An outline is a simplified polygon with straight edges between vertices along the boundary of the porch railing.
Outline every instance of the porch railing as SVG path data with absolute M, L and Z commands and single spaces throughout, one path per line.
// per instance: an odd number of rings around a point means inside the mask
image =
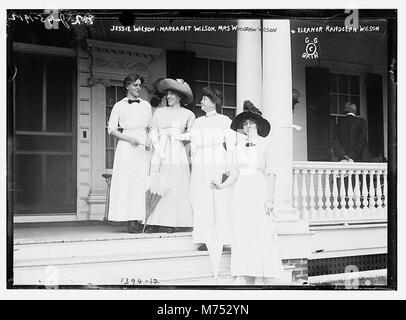
M 302 218 L 308 220 L 310 224 L 370 222 L 384 222 L 387 218 L 387 163 L 381 163 L 312 162 L 303 162 L 293 161 L 293 206 L 299 210 Z

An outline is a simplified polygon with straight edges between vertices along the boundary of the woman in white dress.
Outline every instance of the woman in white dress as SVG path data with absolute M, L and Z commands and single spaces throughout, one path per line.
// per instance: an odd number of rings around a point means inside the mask
M 270 166 L 269 160 L 269 146 L 264 138 L 270 133 L 270 123 L 262 117 L 262 113 L 248 101 L 244 101 L 244 111 L 233 120 L 230 128 L 247 136 L 238 143 L 235 158 L 235 167 L 231 172 L 229 177 L 224 183 L 212 182 L 212 187 L 216 189 L 224 189 L 234 184 L 234 192 L 232 210 L 231 272 L 236 278 L 236 284 L 244 284 L 251 283 L 260 284 L 269 283 L 275 278 L 279 279 L 283 277 L 283 268 L 278 249 L 278 241 L 273 221 L 274 172 Z
M 113 106 L 110 116 L 108 126 L 108 133 L 115 137 L 119 140 L 115 152 L 111 184 L 108 220 L 115 221 L 127 221 L 127 228 L 130 233 L 137 233 L 141 231 L 142 227 L 141 223 L 145 217 L 145 186 L 149 168 L 150 153 L 147 146 L 148 142 L 148 129 L 152 116 L 151 107 L 149 103 L 139 97 L 142 88 L 143 78 L 137 75 L 128 75 L 124 80 L 123 84 L 127 91 L 127 96 Z M 123 130 L 122 132 L 118 131 L 120 126 Z
M 154 148 L 153 153 L 151 167 L 151 173 L 159 171 L 159 175 L 167 182 L 169 186 L 168 190 L 160 200 L 157 206 L 149 218 L 146 224 L 161 227 L 155 231 L 171 233 L 174 232 L 176 227 L 192 227 L 192 212 L 190 200 L 190 173 L 189 162 L 183 141 L 174 138 L 175 135 L 179 135 L 191 130 L 195 117 L 192 111 L 185 108 L 181 107 L 181 103 L 189 103 L 193 101 L 193 94 L 188 84 L 180 79 L 175 80 L 166 78 L 160 81 L 158 85 L 159 92 L 166 94 L 168 107 L 158 108 L 155 112 L 152 119 L 152 126 L 150 134 L 150 139 Z
M 193 242 L 200 245 L 197 250 L 207 250 L 206 244 L 210 239 L 211 231 L 215 230 L 221 237 L 222 244 L 230 244 L 230 226 L 228 216 L 229 193 L 228 190 L 214 190 L 209 186 L 212 180 L 220 181 L 222 177 L 230 168 L 234 146 L 234 139 L 235 133 L 230 129 L 231 119 L 217 112 L 222 107 L 222 94 L 220 91 L 206 87 L 202 91 L 201 109 L 205 112 L 205 116 L 197 118 L 193 126 L 191 137 L 192 165 L 191 184 L 191 201 L 193 212 Z

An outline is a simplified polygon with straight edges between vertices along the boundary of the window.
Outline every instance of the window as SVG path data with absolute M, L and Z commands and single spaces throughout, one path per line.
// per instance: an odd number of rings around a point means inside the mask
M 329 73 L 329 86 L 330 108 L 330 116 L 334 117 L 336 124 L 339 116 L 345 116 L 344 108 L 346 102 L 354 103 L 357 107 L 357 115 L 360 115 L 360 76 L 356 75 L 336 73 Z
M 222 113 L 233 119 L 236 114 L 236 63 L 231 61 L 217 60 L 201 58 L 196 58 L 196 62 L 195 73 L 196 77 L 195 86 L 195 105 L 200 108 L 201 94 L 203 88 L 207 86 L 211 87 L 211 88 L 220 90 L 223 94 L 223 102 Z
M 108 133 L 107 128 L 110 114 L 115 103 L 125 97 L 126 93 L 125 89 L 121 86 L 114 86 L 114 85 L 106 88 L 106 120 L 105 124 L 106 130 L 105 128 L 106 142 L 106 169 L 112 169 L 113 165 L 115 149 L 117 144 L 117 139 L 109 134 Z

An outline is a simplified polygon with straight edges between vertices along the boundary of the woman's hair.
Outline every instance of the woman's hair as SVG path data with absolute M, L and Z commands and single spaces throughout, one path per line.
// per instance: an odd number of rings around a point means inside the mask
M 144 78 L 141 76 L 137 74 L 130 74 L 126 76 L 123 82 L 123 86 L 126 90 L 127 89 L 129 85 L 130 85 L 138 80 L 140 80 L 142 85 L 143 83 L 144 85 Z
M 217 89 L 213 89 L 209 87 L 204 87 L 202 90 L 202 96 L 207 96 L 214 104 L 215 102 L 217 112 L 221 112 L 222 102 L 223 104 L 223 95 L 221 91 Z

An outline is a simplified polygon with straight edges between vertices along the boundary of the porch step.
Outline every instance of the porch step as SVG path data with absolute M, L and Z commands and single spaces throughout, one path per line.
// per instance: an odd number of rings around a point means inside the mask
M 190 233 L 171 235 L 162 234 L 146 235 L 140 235 L 134 239 L 112 239 L 98 240 L 27 243 L 14 244 L 14 285 L 83 285 L 87 286 L 110 285 L 206 285 L 225 285 L 232 284 L 233 279 L 230 275 L 230 250 L 223 251 L 218 280 L 214 279 L 212 267 L 208 252 L 198 251 L 192 241 Z M 291 282 L 292 276 L 292 269 L 286 266 L 286 281 Z

